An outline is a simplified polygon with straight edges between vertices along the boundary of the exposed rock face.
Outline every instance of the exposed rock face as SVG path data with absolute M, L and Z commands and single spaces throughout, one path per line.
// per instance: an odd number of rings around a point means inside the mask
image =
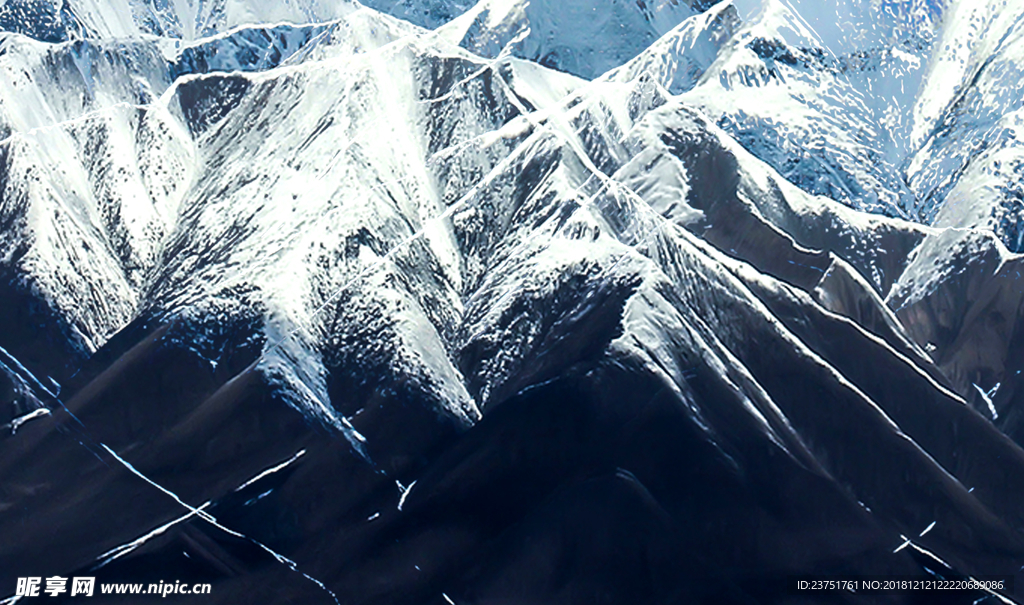
M 612 3 L 611 19 L 572 30 L 597 3 L 394 3 L 388 15 L 353 3 L 281 5 L 279 13 L 247 3 L 172 3 L 143 18 L 137 7 L 114 20 L 117 5 L 7 3 L 0 11 L 0 177 L 0 592 L 5 597 L 20 576 L 96 575 L 100 582 L 212 582 L 212 603 L 801 603 L 790 580 L 811 574 L 928 577 L 1014 575 L 1024 564 L 1024 477 L 1020 258 L 990 223 L 943 224 L 945 188 L 922 196 L 918 169 L 939 156 L 913 112 L 932 103 L 918 91 L 943 90 L 926 64 L 966 9 L 943 12 L 930 2 L 894 6 L 873 29 L 869 2 L 841 5 L 850 28 L 833 32 L 809 3 Z M 827 593 L 812 602 L 919 603 L 922 595 Z M 891 89 L 872 89 L 895 74 L 913 88 L 876 107 Z M 968 604 L 986 596 L 972 591 L 942 597 Z

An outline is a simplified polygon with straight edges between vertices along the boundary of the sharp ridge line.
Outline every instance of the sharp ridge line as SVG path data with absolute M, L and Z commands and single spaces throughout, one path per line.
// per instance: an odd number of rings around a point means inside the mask
M 155 107 L 163 107 L 155 101 L 147 104 L 135 104 L 124 101 L 120 101 L 112 104 L 90 110 L 72 118 L 33 127 L 23 131 L 14 131 L 4 139 L 0 140 L 0 145 L 9 144 L 16 140 L 27 139 L 35 134 L 51 130 L 99 119 L 105 115 L 120 109 L 135 109 L 147 111 Z
M 396 244 L 384 254 L 362 268 L 357 274 L 334 290 L 324 301 L 310 312 L 309 319 L 313 319 L 323 311 L 353 285 L 409 245 L 426 235 L 426 225 L 438 221 L 443 221 L 462 208 L 469 205 L 467 200 L 477 192 L 479 186 L 490 178 L 500 166 L 505 165 L 506 157 L 496 164 L 494 168 L 478 182 L 468 189 L 466 193 L 439 214 L 423 221 L 423 225 L 416 231 Z M 286 334 L 264 350 L 254 363 L 259 364 L 268 355 L 279 348 L 286 341 L 294 337 L 306 328 L 300 325 L 290 330 Z M 489 64 L 495 64 L 504 57 L 504 50 Z M 474 72 L 473 78 L 477 77 L 486 70 L 488 66 Z M 452 86 L 459 85 L 464 81 L 460 81 Z M 499 75 L 499 79 L 504 82 L 503 78 Z M 380 182 L 377 186 L 386 185 Z M 409 179 L 414 175 L 408 175 Z
M 435 221 L 447 219 L 456 211 L 469 204 L 468 200 L 477 190 L 508 158 L 504 158 L 492 171 L 466 192 L 461 198 L 445 209 L 442 213 L 423 222 L 424 226 L 393 246 L 389 251 L 361 269 L 357 274 L 334 290 L 324 301 L 310 312 L 309 319 L 315 318 L 336 300 L 339 296 L 406 247 L 426 235 L 425 225 Z M 584 150 L 578 149 L 579 143 L 570 139 L 561 129 L 565 125 L 559 124 L 557 129 L 550 119 L 544 124 L 537 123 L 529 117 L 534 113 L 525 108 L 509 90 L 503 76 L 494 70 L 503 92 L 508 99 L 532 125 L 536 132 L 548 132 L 562 139 L 592 175 L 603 183 L 609 190 L 623 193 L 635 203 L 639 202 L 642 207 L 647 205 L 642 198 L 627 185 L 613 179 L 601 171 L 590 159 Z M 646 246 L 655 235 L 661 233 L 670 222 L 656 214 L 657 225 L 651 229 L 635 244 L 625 244 L 632 250 Z M 254 363 L 258 364 L 287 341 L 305 330 L 305 326 L 299 325 L 290 330 L 286 334 L 264 350 Z M 505 54 L 505 49 L 497 57 L 472 75 L 476 78 L 487 69 L 492 69 Z M 626 251 L 606 269 L 605 273 L 611 272 L 630 256 Z M 589 206 L 595 198 L 588 198 L 585 202 Z M 453 85 L 461 85 L 467 79 Z M 586 185 L 586 180 L 577 191 Z

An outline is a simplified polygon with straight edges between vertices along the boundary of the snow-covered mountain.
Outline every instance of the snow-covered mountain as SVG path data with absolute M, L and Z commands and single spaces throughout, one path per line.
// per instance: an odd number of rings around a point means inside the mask
M 1024 193 L 1021 187 L 1021 99 L 1019 82 L 1024 58 L 1024 33 L 1020 17 L 1024 5 L 992 2 L 958 5 L 942 30 L 941 49 L 932 57 L 929 76 L 919 104 L 917 137 L 921 142 L 907 170 L 908 182 L 936 225 L 993 230 L 1009 249 L 1024 252 L 1024 233 L 1021 221 Z
M 282 22 L 307 23 L 337 19 L 357 9 L 361 5 L 349 0 L 330 0 L 323 2 L 313 0 L 264 3 L 228 0 L 59 0 L 7 0 L 0 8 L 0 29 L 15 32 L 48 42 L 117 37 L 121 38 L 153 35 L 192 40 L 226 31 L 239 26 Z
M 681 24 L 662 44 L 650 48 L 631 65 L 632 72 L 652 66 L 651 74 L 675 94 L 702 108 L 744 145 L 806 191 L 827 196 L 860 209 L 913 218 L 917 216 L 916 204 L 902 177 L 901 164 L 910 151 L 911 119 L 924 67 L 932 45 L 934 11 L 925 3 L 835 2 L 799 4 L 778 0 L 753 6 L 748 2 L 721 2 L 707 12 Z M 670 42 L 695 37 L 713 40 L 711 48 Z
M 1012 173 L 989 169 L 1013 153 L 1015 17 L 976 5 L 878 1 L 570 2 L 218 3 L 8 2 L 0 6 L 0 391 L 5 410 L 0 459 L 0 588 L 33 574 L 96 575 L 102 581 L 210 581 L 215 602 L 392 603 L 781 603 L 792 597 L 789 579 L 814 574 L 918 578 L 1014 575 L 1024 564 L 1023 331 Z M 914 603 L 908 595 L 827 593 L 815 602 Z M 950 602 L 1021 598 L 1009 590 L 955 594 Z
M 593 78 L 631 59 L 679 23 L 700 9 L 690 7 L 691 3 L 677 0 L 656 0 L 650 3 L 625 0 L 598 1 L 592 0 L 487 0 L 479 3 L 438 29 L 439 36 L 485 57 L 495 57 L 504 52 L 587 78 Z

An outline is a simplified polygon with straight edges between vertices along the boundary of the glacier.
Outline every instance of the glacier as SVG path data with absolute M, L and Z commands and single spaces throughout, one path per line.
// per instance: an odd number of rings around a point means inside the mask
M 15 578 L 49 573 L 130 582 L 211 581 L 214 603 L 803 603 L 789 580 L 817 575 L 935 579 L 1019 575 L 1024 561 L 1024 305 L 1018 114 L 1023 3 L 919 0 L 568 1 L 355 0 L 8 0 L 0 5 L 0 512 L 0 599 L 15 604 Z M 916 603 L 921 595 L 821 593 L 814 603 Z M 948 594 L 951 603 L 1024 601 L 1019 587 Z

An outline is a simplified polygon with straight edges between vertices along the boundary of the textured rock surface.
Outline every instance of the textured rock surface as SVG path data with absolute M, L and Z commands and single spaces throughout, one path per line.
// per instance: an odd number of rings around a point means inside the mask
M 979 112 L 956 109 L 937 63 L 973 9 L 929 3 L 612 3 L 611 8 L 591 2 L 394 3 L 370 8 L 347 2 L 317 4 L 175 3 L 144 5 L 7 2 L 0 10 L 0 221 L 0 597 L 23 575 L 96 575 L 103 582 L 211 581 L 214 603 L 799 603 L 787 580 L 805 574 L 953 577 L 1018 573 L 1024 561 L 1024 431 L 1021 402 L 1021 261 L 1005 228 L 1021 218 L 1012 208 L 998 220 L 947 220 L 973 168 L 945 171 L 957 140 L 982 140 Z M 1018 25 L 1000 17 L 974 33 L 973 52 L 1003 59 Z M 962 99 L 1002 85 L 992 115 L 1008 116 L 1012 84 L 976 68 Z M 813 602 L 920 603 L 920 594 L 830 594 Z M 942 595 L 958 604 L 985 594 Z

